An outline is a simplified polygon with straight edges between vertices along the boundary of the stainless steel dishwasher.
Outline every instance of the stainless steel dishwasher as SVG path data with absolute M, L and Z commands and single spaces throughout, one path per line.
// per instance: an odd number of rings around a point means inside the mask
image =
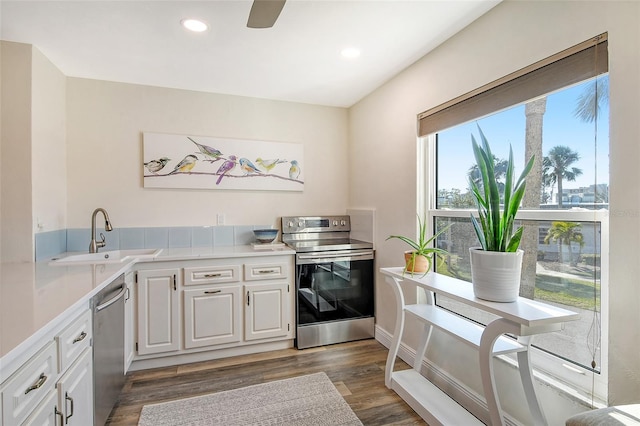
M 116 279 L 91 299 L 91 307 L 93 314 L 93 360 L 94 382 L 94 425 L 101 426 L 105 424 L 112 409 L 116 403 L 125 381 L 124 366 L 124 297 L 126 290 L 126 286 L 123 274 Z

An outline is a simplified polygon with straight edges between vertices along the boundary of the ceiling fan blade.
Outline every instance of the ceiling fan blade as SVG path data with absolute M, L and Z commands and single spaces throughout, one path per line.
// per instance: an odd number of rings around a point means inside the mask
M 269 28 L 273 26 L 281 12 L 286 1 L 287 0 L 254 0 L 250 12 L 247 24 L 247 27 L 252 28 Z

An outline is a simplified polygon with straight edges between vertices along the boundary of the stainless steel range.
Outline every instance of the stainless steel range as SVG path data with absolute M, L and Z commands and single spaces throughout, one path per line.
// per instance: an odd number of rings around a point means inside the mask
M 296 273 L 296 310 L 297 322 L 296 345 L 299 349 L 374 337 L 374 252 L 372 243 L 350 239 L 350 216 L 315 216 L 313 217 L 282 217 L 282 241 L 296 251 L 295 269 Z

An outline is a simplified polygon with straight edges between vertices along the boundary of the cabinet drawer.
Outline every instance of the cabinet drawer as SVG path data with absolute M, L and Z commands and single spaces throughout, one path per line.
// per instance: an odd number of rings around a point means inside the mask
M 49 393 L 53 389 L 57 376 L 57 354 L 55 341 L 50 341 L 40 352 L 35 355 L 4 383 L 2 390 L 3 425 L 10 425 L 21 424 L 32 411 Z
M 90 347 L 92 335 L 92 326 L 91 311 L 87 310 L 60 333 L 55 337 L 58 344 L 58 360 L 59 372 L 63 372 L 75 361 L 85 348 Z
M 193 285 L 208 284 L 223 283 L 238 282 L 240 279 L 240 265 L 221 265 L 219 266 L 193 267 L 184 268 L 184 285 Z
M 288 277 L 288 265 L 285 263 L 266 263 L 262 264 L 244 264 L 244 278 L 246 281 L 280 279 Z

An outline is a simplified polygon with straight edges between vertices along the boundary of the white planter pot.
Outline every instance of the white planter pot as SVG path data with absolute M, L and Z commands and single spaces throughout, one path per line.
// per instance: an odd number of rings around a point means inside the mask
M 470 255 L 473 288 L 475 296 L 481 299 L 498 302 L 512 302 L 516 300 L 519 295 L 519 291 L 523 256 L 523 250 L 519 250 L 509 253 L 485 251 L 478 247 L 473 247 L 469 249 Z

